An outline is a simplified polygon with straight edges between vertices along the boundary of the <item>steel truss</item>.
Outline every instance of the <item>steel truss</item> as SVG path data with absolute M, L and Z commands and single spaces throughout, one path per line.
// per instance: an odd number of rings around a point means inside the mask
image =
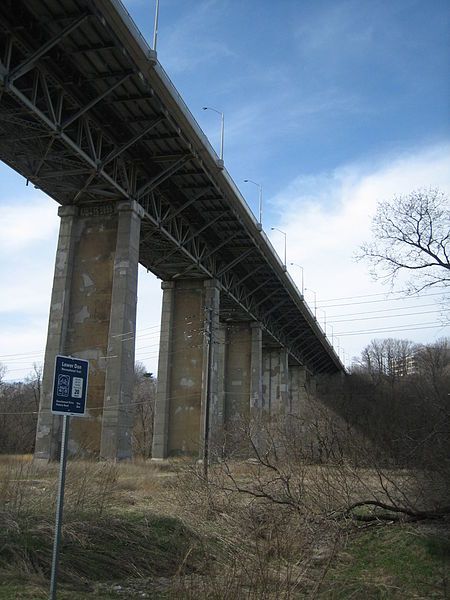
M 141 239 L 141 263 L 159 276 L 173 279 L 190 276 L 216 279 L 223 294 L 247 319 L 259 322 L 269 335 L 287 349 L 293 358 L 316 372 L 338 371 L 342 366 L 301 299 L 292 297 L 265 257 L 259 237 L 244 224 L 242 217 L 221 188 L 215 171 L 208 167 L 147 78 L 131 59 L 92 2 L 80 0 L 81 12 L 61 20 L 49 18 L 46 39 L 37 44 L 27 30 L 27 23 L 20 29 L 14 21 L 14 12 L 0 7 L 0 158 L 61 204 L 94 205 L 109 200 L 137 201 L 144 209 Z M 29 18 L 31 23 L 34 16 L 17 0 Z

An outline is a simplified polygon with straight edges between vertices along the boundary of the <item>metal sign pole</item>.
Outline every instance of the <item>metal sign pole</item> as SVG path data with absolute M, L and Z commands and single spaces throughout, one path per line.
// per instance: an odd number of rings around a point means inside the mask
M 61 449 L 57 503 L 55 525 L 55 532 L 53 550 L 51 574 L 50 591 L 49 600 L 56 600 L 56 593 L 58 570 L 59 548 L 60 544 L 62 523 L 64 498 L 65 477 L 66 473 L 67 451 L 69 432 L 70 416 L 64 414 L 63 421 L 62 442 Z

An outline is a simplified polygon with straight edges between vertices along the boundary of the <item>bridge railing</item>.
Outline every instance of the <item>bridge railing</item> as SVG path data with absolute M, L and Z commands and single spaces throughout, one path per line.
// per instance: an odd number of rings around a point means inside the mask
M 204 146 L 216 163 L 219 161 L 219 157 L 196 119 L 185 102 L 167 73 L 157 59 L 157 55 L 147 42 L 129 12 L 123 4 L 121 0 L 110 0 L 114 7 L 120 15 L 122 19 L 148 59 L 154 63 L 154 69 L 169 90 L 179 107 L 182 111 Z M 253 212 L 242 195 L 238 187 L 226 169 L 223 169 L 223 174 L 226 178 L 231 188 L 254 223 L 255 227 L 257 226 L 257 220 Z

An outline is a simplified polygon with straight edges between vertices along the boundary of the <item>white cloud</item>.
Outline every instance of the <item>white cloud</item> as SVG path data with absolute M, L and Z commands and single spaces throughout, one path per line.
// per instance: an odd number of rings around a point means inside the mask
M 183 73 L 197 69 L 199 65 L 214 64 L 232 58 L 236 58 L 236 54 L 227 43 L 214 38 L 211 33 L 221 22 L 221 16 L 224 8 L 215 0 L 205 0 L 207 1 L 193 3 L 188 10 L 181 13 L 179 19 L 171 24 L 161 37 L 160 46 L 159 46 L 165 69 L 171 74 Z M 204 35 L 205 30 L 210 32 L 209 36 Z
M 389 292 L 386 288 L 370 279 L 367 266 L 353 261 L 353 254 L 361 242 L 370 236 L 370 219 L 378 200 L 431 185 L 450 192 L 450 175 L 447 168 L 450 156 L 450 145 L 436 145 L 419 151 L 395 155 L 368 163 L 343 166 L 331 172 L 313 177 L 298 177 L 272 200 L 272 210 L 277 209 L 279 216 L 277 226 L 288 234 L 288 261 L 304 266 L 305 286 L 316 292 L 318 303 L 326 308 L 328 322 L 340 314 L 418 304 L 424 300 L 355 306 L 351 305 L 332 308 L 327 299 Z M 40 194 L 32 198 L 0 205 L 1 240 L 0 267 L 1 280 L 0 313 L 2 332 L 0 339 L 0 361 L 9 364 L 8 378 L 20 378 L 31 371 L 33 362 L 40 359 L 45 347 L 55 251 L 59 224 L 55 202 Z M 150 371 L 156 373 L 161 304 L 160 281 L 140 267 L 138 293 L 137 360 L 142 360 Z M 334 325 L 334 333 L 387 326 L 420 323 L 439 319 L 433 314 L 408 319 L 361 321 Z M 342 336 L 340 341 L 347 353 L 347 358 L 356 355 L 376 335 Z M 448 330 L 436 328 L 391 334 L 419 341 L 425 341 L 448 334 Z M 272 237 L 281 257 L 283 253 L 283 236 L 274 232 Z M 297 267 L 288 268 L 300 287 L 301 273 Z M 10 357 L 6 360 L 4 355 L 29 353 L 36 352 L 33 356 Z M 309 304 L 314 305 L 312 292 L 306 291 Z M 323 322 L 323 313 L 318 310 L 318 318 Z
M 377 305 L 366 305 L 331 308 L 331 303 L 323 302 L 327 299 L 372 294 L 389 293 L 387 287 L 375 282 L 369 277 L 367 264 L 354 262 L 354 253 L 362 242 L 370 238 L 371 217 L 379 200 L 387 199 L 399 194 L 406 194 L 417 188 L 436 186 L 450 193 L 450 175 L 448 171 L 450 156 L 450 145 L 440 145 L 418 151 L 382 159 L 375 163 L 348 165 L 315 177 L 298 177 L 272 200 L 273 208 L 279 208 L 278 227 L 287 233 L 288 249 L 288 261 L 303 266 L 305 286 L 316 292 L 318 304 L 324 307 L 328 304 L 327 317 L 329 323 L 335 315 L 359 311 L 374 311 Z M 407 324 L 418 325 L 435 317 L 416 317 L 407 320 L 398 318 L 394 321 L 357 321 L 333 326 L 335 333 Z M 358 355 L 360 351 L 375 335 L 368 335 L 343 337 L 341 342 L 349 356 Z M 433 329 L 391 334 L 381 334 L 381 337 L 398 336 L 423 341 L 449 333 L 438 328 Z M 272 237 L 279 253 L 283 255 L 283 235 L 274 233 Z M 293 278 L 300 284 L 301 270 L 291 265 L 290 271 Z M 314 305 L 313 292 L 306 291 L 306 297 L 310 305 Z M 377 308 L 387 308 L 399 306 L 399 302 L 391 304 L 384 303 Z M 420 300 L 408 300 L 410 306 Z M 318 317 L 323 321 L 323 313 L 319 310 Z M 403 288 L 400 280 L 397 290 Z
M 38 241 L 45 241 L 54 236 L 58 229 L 57 205 L 40 191 L 33 194 L 27 194 L 26 198 L 14 198 L 0 206 L 0 252 L 15 252 L 24 250 Z

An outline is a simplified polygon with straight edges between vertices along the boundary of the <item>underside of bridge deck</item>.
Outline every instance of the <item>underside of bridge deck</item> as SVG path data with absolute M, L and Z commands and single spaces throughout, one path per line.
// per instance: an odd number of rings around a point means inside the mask
M 128 250 L 135 244 L 139 262 L 163 281 L 181 289 L 185 280 L 201 287 L 204 281 L 214 281 L 220 297 L 216 319 L 222 323 L 257 323 L 266 343 L 281 348 L 290 361 L 315 373 L 335 373 L 343 370 L 343 366 L 239 191 L 157 60 L 119 0 L 3 0 L 0 4 L 0 159 L 77 216 L 76 230 L 84 218 L 96 218 L 107 223 L 119 205 L 138 206 L 139 226 Z M 108 362 L 114 354 L 111 333 L 120 308 L 118 292 L 110 297 L 110 317 L 98 345 Z M 81 305 L 71 284 L 69 313 Z M 129 357 L 111 370 L 111 386 L 113 372 L 127 373 Z M 67 335 L 54 351 L 73 351 Z M 51 313 L 50 327 L 70 328 L 70 320 L 56 326 Z M 90 343 L 87 338 L 78 350 L 88 352 Z M 120 255 L 118 240 L 110 264 Z M 106 412 L 108 377 L 102 411 Z M 264 403 L 264 391 L 261 386 L 258 395 Z M 248 389 L 255 395 L 255 383 Z

